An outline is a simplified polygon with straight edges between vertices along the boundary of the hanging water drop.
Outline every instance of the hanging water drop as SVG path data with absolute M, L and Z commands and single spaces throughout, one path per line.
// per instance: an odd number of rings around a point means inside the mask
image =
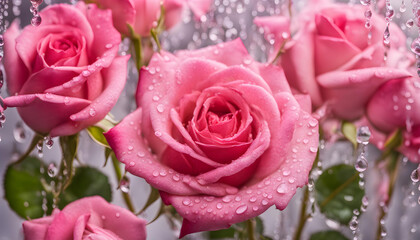
M 365 126 L 364 126 L 357 128 L 357 134 L 356 138 L 357 142 L 363 144 L 363 145 L 367 145 L 371 136 L 371 131 L 370 133 L 369 127 Z
M 58 171 L 57 172 L 57 168 L 55 164 L 54 163 L 50 163 L 52 164 L 49 164 L 47 171 L 48 176 L 52 178 L 56 176 Z
M 350 221 L 349 226 L 350 230 L 355 231 L 358 229 L 358 221 L 356 216 L 353 216 L 352 220 Z
M 13 133 L 14 137 L 17 142 L 22 143 L 25 141 L 26 137 L 26 133 L 24 128 L 21 122 L 17 122 L 17 123 L 13 131 Z
M 31 20 L 31 24 L 36 27 L 40 25 L 42 21 L 41 17 L 39 16 L 41 15 L 34 15 L 32 19 Z
M 420 179 L 419 178 L 418 168 L 415 168 L 417 169 L 413 170 L 410 176 L 411 179 L 413 183 L 415 183 L 419 182 Z
M 355 164 L 355 169 L 359 172 L 364 172 L 367 168 L 368 167 L 368 163 L 365 157 L 363 156 L 365 155 L 360 155 L 357 160 Z
M 120 181 L 119 186 L 119 188 L 122 192 L 127 193 L 129 192 L 130 188 L 130 182 L 128 177 L 124 176 Z
M 48 136 L 44 138 L 45 142 L 45 146 L 46 145 L 48 149 L 52 149 L 54 142 L 50 136 Z
M 38 151 L 38 155 L 41 159 L 43 156 L 43 140 L 41 140 L 37 143 L 36 147 Z

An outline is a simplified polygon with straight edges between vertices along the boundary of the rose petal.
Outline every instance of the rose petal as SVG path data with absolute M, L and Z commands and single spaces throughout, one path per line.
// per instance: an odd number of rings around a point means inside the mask
M 210 75 L 226 66 L 216 62 L 198 59 L 189 59 L 181 63 L 179 68 L 167 63 L 164 56 L 160 55 L 156 55 L 149 66 L 149 71 L 145 69 L 140 73 L 143 89 L 138 89 L 138 96 L 140 96 L 141 106 L 148 106 L 144 108 L 144 120 L 142 121 L 144 132 L 148 139 L 149 143 L 153 150 L 159 154 L 165 149 L 161 141 L 167 140 L 166 144 L 170 145 L 173 149 L 183 149 L 185 148 L 170 136 L 172 132 L 172 125 L 169 114 L 169 110 L 175 107 L 175 103 L 179 102 L 185 93 L 190 93 L 195 89 L 197 84 L 205 80 Z M 150 69 L 155 69 L 160 68 L 161 77 L 157 77 L 158 74 L 151 74 Z M 189 154 L 195 153 L 189 146 L 183 152 Z M 162 137 L 156 139 L 155 132 L 162 133 Z M 160 96 L 159 101 L 153 101 L 153 96 Z M 196 159 L 201 158 L 196 155 L 190 155 Z M 178 91 L 172 91 L 175 87 Z M 165 80 L 165 84 L 161 83 Z
M 19 28 L 19 24 L 17 20 L 15 20 L 6 31 L 4 34 L 4 49 L 5 53 L 4 60 L 4 68 L 6 73 L 7 79 L 7 86 L 10 94 L 14 95 L 19 92 L 23 84 L 27 78 L 29 73 L 27 71 L 31 68 L 26 68 L 24 63 L 16 52 L 16 38 L 20 35 Z
M 420 89 L 415 85 L 418 84 L 418 79 L 414 78 L 410 78 L 400 79 L 402 78 L 389 81 L 381 86 L 370 99 L 366 109 L 368 118 L 375 127 L 385 132 L 391 132 L 398 128 L 410 128 L 414 125 L 420 125 Z
M 37 27 L 30 25 L 25 28 L 16 40 L 16 50 L 28 69 L 31 70 L 36 56 L 36 46 L 39 40 L 56 29 L 60 28 L 60 33 L 66 27 L 78 29 L 82 32 L 86 39 L 88 49 L 91 49 L 94 38 L 93 32 L 91 26 L 82 12 L 77 9 L 78 8 L 69 7 L 65 4 L 55 4 L 45 8 L 40 14 L 42 21 L 41 25 Z
M 176 52 L 176 56 L 180 59 L 187 59 L 195 57 L 203 59 L 212 60 L 224 64 L 228 66 L 239 65 L 251 66 L 254 61 L 249 55 L 247 51 L 240 38 L 231 41 L 216 45 L 207 47 L 192 51 L 188 50 L 182 50 Z
M 135 16 L 136 12 L 134 6 L 134 2 L 131 0 L 119 0 L 117 5 L 114 0 L 97 0 L 96 2 L 101 6 L 108 9 L 112 9 L 113 22 L 116 29 L 122 33 L 127 36 L 129 36 L 129 31 L 127 27 L 127 24 L 133 25 L 134 23 Z
M 403 70 L 381 67 L 376 68 L 371 68 L 347 71 L 326 73 L 317 77 L 317 81 L 322 87 L 322 89 L 324 96 L 330 103 L 332 110 L 337 117 L 348 120 L 353 120 L 359 117 L 363 114 L 363 109 L 370 97 L 371 97 L 378 87 L 388 80 L 410 76 L 410 74 Z M 348 100 L 352 98 L 352 102 Z M 353 96 L 359 96 L 356 98 Z
M 185 195 L 204 194 L 208 191 L 218 196 L 226 195 L 229 192 L 234 192 L 238 189 L 221 184 L 216 184 L 204 186 L 198 184 L 196 180 L 187 175 L 179 174 L 156 160 L 149 151 L 148 148 L 142 137 L 143 128 L 140 128 L 142 119 L 142 109 L 140 108 L 127 116 L 114 128 L 104 134 L 108 142 L 114 151 L 119 161 L 126 165 L 126 170 L 135 175 L 143 178 L 151 185 L 165 192 L 177 195 Z
M 95 37 L 94 38 L 92 44 L 94 47 L 90 49 L 91 56 L 90 54 L 91 59 L 96 59 L 96 57 L 102 58 L 107 55 L 116 55 L 118 51 L 121 40 L 121 36 L 119 32 L 114 28 L 112 20 L 112 14 L 111 10 L 104 10 L 100 9 L 94 4 L 87 5 L 86 16 L 92 28 L 93 33 Z
M 150 35 L 150 31 L 153 27 L 153 23 L 157 21 L 159 17 L 160 13 L 160 1 L 137 0 L 133 1 L 135 6 L 136 13 L 134 22 L 134 26 L 133 26 L 136 33 L 140 34 L 141 36 L 146 37 Z
M 319 36 L 323 36 L 340 39 L 346 40 L 346 38 L 343 32 L 343 31 L 344 30 L 339 28 L 342 27 L 346 25 L 346 18 L 344 14 L 336 15 L 333 20 L 331 18 L 321 14 L 315 14 L 315 18 L 317 33 Z
M 49 226 L 53 220 L 54 219 L 54 215 L 53 215 L 41 218 L 23 222 L 22 224 L 24 235 L 26 240 L 32 240 L 45 239 L 46 234 Z
M 90 101 L 78 98 L 66 97 L 50 94 L 30 94 L 24 95 L 12 96 L 4 99 L 4 104 L 8 107 L 18 107 L 18 111 L 21 117 L 31 128 L 40 133 L 49 133 L 51 129 L 63 122 L 69 121 L 68 119 L 72 112 L 78 112 L 90 104 Z M 44 116 L 43 121 L 31 121 L 34 117 L 38 117 L 40 116 Z
M 85 230 L 87 223 L 91 215 L 90 213 L 86 213 L 88 214 L 84 214 L 78 217 L 76 221 L 74 226 L 73 235 L 74 239 L 79 240 L 79 239 L 82 240 L 83 238 L 83 234 Z
M 71 239 L 73 235 L 73 230 L 78 219 L 82 215 L 91 214 L 88 223 L 94 222 L 97 225 L 114 233 L 122 239 L 140 239 L 142 240 L 146 238 L 145 221 L 139 218 L 124 208 L 110 204 L 100 197 L 94 196 L 96 197 L 88 197 L 75 201 L 68 205 L 55 217 L 50 226 L 47 233 L 46 240 L 63 239 Z
M 291 87 L 297 89 L 302 93 L 310 95 L 313 103 L 315 106 L 319 106 L 323 103 L 319 87 L 315 80 L 315 71 L 314 52 L 306 49 L 314 49 L 314 37 L 311 33 L 314 28 L 313 24 L 308 24 L 297 34 L 296 38 L 291 45 L 282 56 L 281 64 L 284 70 L 286 77 L 289 82 Z M 305 67 L 305 71 L 300 70 L 301 65 Z
M 83 110 L 70 112 L 76 114 L 72 114 L 69 121 L 63 121 L 61 125 L 57 126 L 51 130 L 50 135 L 55 136 L 71 135 L 101 120 L 105 117 L 115 104 L 124 87 L 126 79 L 125 72 L 120 69 L 127 69 L 127 62 L 130 56 L 123 56 L 115 58 L 110 67 L 102 70 L 104 82 L 104 89 L 99 97 L 96 98 L 90 105 L 85 107 Z M 77 122 L 76 127 L 74 122 Z
M 272 52 L 270 59 L 273 60 L 280 48 L 286 40 L 290 38 L 290 18 L 283 16 L 266 16 L 262 17 L 254 17 L 254 24 L 264 29 L 264 36 L 267 41 L 271 43 L 274 39 L 274 52 Z
M 314 159 L 317 151 L 318 137 L 318 131 L 312 132 L 315 128 L 311 126 L 310 122 L 315 121 L 309 114 L 302 111 L 298 111 L 299 119 L 295 123 L 296 128 L 289 149 L 299 149 L 296 152 L 288 151 L 288 156 L 293 158 L 284 162 L 279 169 L 256 184 L 243 188 L 236 194 L 217 198 L 204 196 L 182 196 L 172 195 L 161 192 L 162 199 L 166 204 L 170 204 L 174 206 L 179 214 L 184 218 L 180 234 L 180 238 L 190 233 L 202 231 L 209 231 L 227 228 L 234 223 L 241 222 L 259 215 L 268 209 L 270 206 L 275 205 L 280 209 L 284 209 L 294 194 L 297 187 L 301 187 L 306 184 L 309 172 L 312 166 L 312 161 L 305 161 L 308 159 Z M 311 135 L 307 135 L 308 131 L 312 133 Z M 302 138 L 308 140 L 304 142 Z
M 350 60 L 354 56 L 360 53 L 361 51 L 351 43 L 344 39 L 334 38 L 325 36 L 321 36 L 315 35 L 315 62 L 316 70 L 315 68 L 316 75 L 320 75 L 324 73 L 329 72 L 336 69 Z M 338 52 L 341 54 L 336 54 Z
M 213 2 L 213 0 L 186 0 L 190 9 L 191 9 L 194 14 L 196 18 L 196 19 L 200 19 L 203 15 L 206 15 L 209 11 Z

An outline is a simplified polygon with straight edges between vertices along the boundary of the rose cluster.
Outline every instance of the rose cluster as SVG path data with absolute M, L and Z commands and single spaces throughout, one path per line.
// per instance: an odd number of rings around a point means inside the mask
M 291 25 L 290 17 L 276 16 L 255 18 L 255 24 L 263 29 L 267 40 L 274 41 L 274 50 L 269 57 L 269 63 L 256 62 L 239 39 L 195 50 L 183 50 L 172 53 L 164 50 L 154 53 L 147 65 L 140 69 L 135 101 L 138 107 L 105 134 L 106 142 L 129 173 L 144 179 L 159 192 L 164 204 L 173 206 L 183 220 L 180 237 L 196 232 L 219 230 L 258 216 L 272 206 L 284 210 L 298 188 L 305 186 L 318 151 L 319 139 L 319 127 L 328 128 L 327 119 L 351 121 L 362 120 L 372 128 L 376 145 L 381 148 L 396 131 L 401 131 L 402 144 L 396 148 L 413 162 L 420 162 L 420 81 L 413 73 L 413 58 L 406 49 L 406 37 L 394 23 L 389 24 L 390 37 L 388 48 L 383 43 L 383 30 L 388 27 L 386 21 L 375 13 L 371 15 L 372 27 L 366 28 L 363 7 L 311 0 L 308 5 L 296 18 L 297 24 Z M 38 27 L 28 26 L 21 31 L 18 22 L 13 22 L 4 35 L 6 81 L 10 96 L 1 100 L 0 110 L 16 107 L 23 121 L 39 135 L 66 136 L 73 135 L 105 118 L 116 103 L 126 83 L 128 55 L 119 56 L 118 51 L 122 36 L 132 38 L 133 33 L 147 39 L 162 18 L 164 29 L 168 30 L 179 22 L 184 8 L 189 8 L 198 19 L 208 12 L 213 1 L 181 0 L 149 1 L 142 0 L 94 0 L 92 4 L 79 3 L 74 6 L 63 4 L 52 5 L 39 12 L 43 22 Z M 110 204 L 100 197 L 88 197 L 70 203 L 62 210 L 55 210 L 50 216 L 23 222 L 25 239 L 146 239 L 145 221 L 124 209 Z

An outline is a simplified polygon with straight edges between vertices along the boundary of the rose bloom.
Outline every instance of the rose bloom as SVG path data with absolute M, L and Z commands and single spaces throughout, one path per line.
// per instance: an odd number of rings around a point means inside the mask
M 4 99 L 4 107 L 17 107 L 20 115 L 27 125 L 37 132 L 44 134 L 49 133 L 53 136 L 69 135 L 74 134 L 82 129 L 103 119 L 116 102 L 124 86 L 126 79 L 126 68 L 128 56 L 122 57 L 117 56 L 118 49 L 121 39 L 120 35 L 112 26 L 111 12 L 97 9 L 96 5 L 86 5 L 80 1 L 76 7 L 65 4 L 59 4 L 48 7 L 41 11 L 42 23 L 39 27 L 27 26 L 20 33 L 17 22 L 13 23 L 4 35 L 5 45 L 5 56 L 4 63 L 7 77 L 6 81 L 11 97 Z
M 298 30 L 290 41 L 286 44 L 284 53 L 279 61 L 291 86 L 303 93 L 309 94 L 315 107 L 318 107 L 327 102 L 335 116 L 342 119 L 353 120 L 361 116 L 365 105 L 376 89 L 388 80 L 398 78 L 410 76 L 404 69 L 410 65 L 412 58 L 406 50 L 406 39 L 404 34 L 395 24 L 391 23 L 389 28 L 390 34 L 390 48 L 387 54 L 387 61 L 384 60 L 385 49 L 383 41 L 383 35 L 386 28 L 386 23 L 383 17 L 373 12 L 370 23 L 371 27 L 370 32 L 365 26 L 366 18 L 364 14 L 366 7 L 358 5 L 350 6 L 346 4 L 331 4 L 326 1 L 319 1 L 313 0 L 309 5 L 298 17 Z M 256 24 L 262 27 L 281 43 L 285 40 L 279 32 L 281 30 L 288 34 L 288 29 L 281 18 L 273 16 L 270 22 L 268 18 L 256 19 Z M 367 35 L 371 34 L 370 41 Z
M 376 92 L 370 100 L 366 108 L 367 116 L 372 125 L 382 132 L 388 134 L 398 129 L 403 130 L 403 144 L 398 150 L 408 157 L 409 160 L 418 163 L 420 162 L 420 83 L 418 78 L 411 77 L 413 78 L 394 79 L 382 85 Z
M 145 37 L 150 35 L 150 30 L 154 27 L 161 14 L 161 3 L 162 1 L 165 12 L 164 19 L 165 29 L 169 29 L 177 24 L 181 19 L 182 11 L 184 6 L 188 6 L 193 12 L 197 19 L 206 14 L 212 4 L 212 0 L 147 0 L 93 0 L 101 7 L 111 9 L 113 13 L 113 21 L 116 28 L 123 34 L 130 37 L 130 32 L 127 24 L 131 25 L 135 33 L 139 34 L 141 36 Z
M 129 211 L 121 207 L 109 203 L 100 197 L 97 196 L 93 197 L 88 197 L 77 200 L 67 205 L 62 211 L 55 209 L 50 216 L 23 222 L 23 229 L 25 240 L 54 240 L 59 239 L 63 240 L 70 239 L 78 240 L 87 239 L 98 239 L 116 240 L 125 239 L 142 240 L 146 239 L 145 221 L 139 218 Z
M 284 209 L 298 188 L 307 183 L 308 175 L 316 155 L 318 143 L 318 123 L 310 114 L 310 99 L 306 96 L 293 96 L 281 68 L 276 66 L 261 64 L 252 60 L 240 39 L 193 51 L 182 51 L 174 55 L 163 51 L 159 54 L 155 54 L 148 67 L 141 70 L 137 94 L 138 109 L 126 117 L 115 127 L 104 135 L 120 161 L 125 164 L 127 171 L 142 178 L 159 190 L 164 203 L 173 205 L 179 214 L 184 218 L 180 236 L 195 232 L 221 229 L 259 215 L 273 205 L 280 209 Z

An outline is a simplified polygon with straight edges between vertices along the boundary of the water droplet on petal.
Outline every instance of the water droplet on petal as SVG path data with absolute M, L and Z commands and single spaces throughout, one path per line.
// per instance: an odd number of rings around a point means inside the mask
M 248 206 L 246 205 L 241 205 L 243 206 L 239 206 L 236 210 L 236 214 L 243 214 L 248 208 Z

